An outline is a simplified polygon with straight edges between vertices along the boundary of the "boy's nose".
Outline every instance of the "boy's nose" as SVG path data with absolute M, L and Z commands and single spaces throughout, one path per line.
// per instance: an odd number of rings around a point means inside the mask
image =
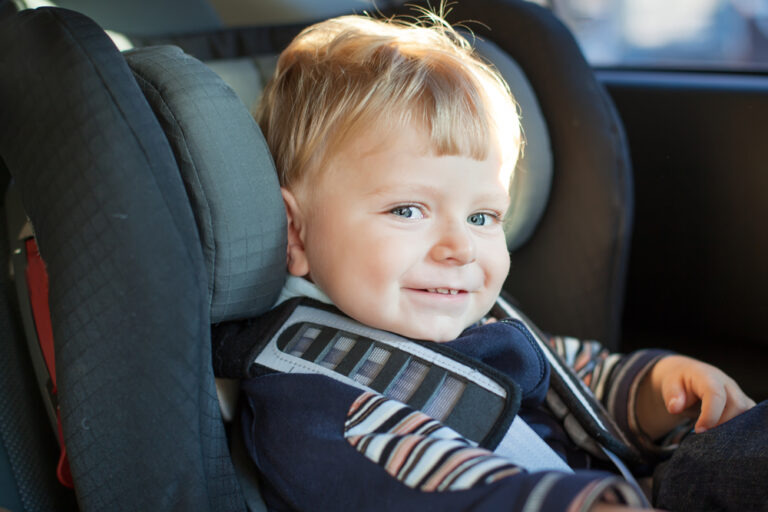
M 435 261 L 463 265 L 473 262 L 476 258 L 476 250 L 474 240 L 466 227 L 458 225 L 445 226 L 438 241 L 433 246 L 431 252 L 431 256 Z

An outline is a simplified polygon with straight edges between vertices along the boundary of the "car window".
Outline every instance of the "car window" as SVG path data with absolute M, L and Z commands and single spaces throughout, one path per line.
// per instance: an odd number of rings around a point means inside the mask
M 595 66 L 613 66 L 695 69 L 749 70 L 768 71 L 768 0 L 530 0 L 552 9 L 574 33 L 588 60 Z

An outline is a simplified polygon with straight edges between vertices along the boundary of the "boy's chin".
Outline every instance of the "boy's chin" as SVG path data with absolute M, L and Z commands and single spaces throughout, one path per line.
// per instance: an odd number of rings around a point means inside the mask
M 469 325 L 475 324 L 465 318 L 451 317 L 447 315 L 401 315 L 407 318 L 396 315 L 392 317 L 381 316 L 375 317 L 361 315 L 357 316 L 347 313 L 356 320 L 365 325 L 414 340 L 440 343 L 456 340 Z
M 415 340 L 441 343 L 455 340 L 465 329 L 465 327 L 458 326 L 443 326 L 439 328 L 430 329 L 418 328 L 402 328 L 392 331 L 396 334 Z

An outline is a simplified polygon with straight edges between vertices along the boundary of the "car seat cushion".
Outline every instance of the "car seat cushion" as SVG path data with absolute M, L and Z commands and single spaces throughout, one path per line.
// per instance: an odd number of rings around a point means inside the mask
M 18 186 L 50 278 L 49 303 L 54 332 L 57 382 L 63 431 L 80 506 L 85 510 L 158 510 L 172 504 L 178 509 L 243 510 L 242 495 L 236 482 L 215 397 L 211 357 L 206 275 L 196 226 L 169 143 L 120 53 L 101 29 L 85 16 L 61 9 L 45 8 L 20 12 L 0 27 L 0 62 L 5 80 L 0 81 L 0 142 L 0 154 Z
M 209 296 L 212 323 L 257 315 L 272 306 L 284 282 L 285 270 L 286 219 L 274 164 L 261 132 L 246 108 L 231 88 L 216 74 L 203 64 L 175 47 L 164 46 L 133 50 L 124 54 L 140 86 L 160 121 L 172 147 L 191 203 L 201 238 L 206 268 L 209 274 Z
M 489 40 L 477 38 L 473 41 L 473 46 L 480 55 L 492 63 L 509 85 L 519 109 L 525 142 L 510 184 L 510 207 L 504 219 L 504 229 L 509 250 L 513 251 L 523 245 L 533 234 L 545 209 L 549 196 L 553 171 L 552 152 L 546 124 L 534 90 L 519 65 L 505 52 Z

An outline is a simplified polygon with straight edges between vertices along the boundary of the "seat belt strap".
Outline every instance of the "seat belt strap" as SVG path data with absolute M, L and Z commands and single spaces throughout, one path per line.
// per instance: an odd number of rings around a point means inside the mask
M 404 403 L 440 421 L 474 443 L 490 449 L 529 471 L 554 470 L 572 472 L 565 462 L 516 414 L 519 407 L 518 388 L 505 376 L 475 360 L 461 360 L 464 356 L 451 350 L 441 349 L 439 344 L 409 340 L 391 333 L 364 326 L 344 315 L 324 306 L 314 307 L 315 301 L 299 299 L 300 303 L 254 357 L 253 364 L 265 370 L 292 373 L 312 373 L 321 374 L 366 391 L 372 391 Z
M 520 403 L 520 388 L 507 377 L 494 369 L 433 343 L 408 340 L 397 335 L 365 326 L 327 306 L 306 298 L 290 300 L 279 307 L 294 308 L 273 335 L 253 353 L 251 375 L 268 372 L 321 374 L 363 390 L 377 393 L 406 404 L 440 421 L 474 443 L 489 449 L 497 447 L 515 417 Z
M 545 341 L 541 333 L 520 313 L 503 298 L 499 297 L 496 304 L 506 316 L 519 320 L 528 327 L 540 348 L 550 362 L 551 372 L 551 387 L 547 396 L 547 401 L 551 406 L 553 402 L 560 404 L 553 409 L 567 410 L 567 415 L 563 418 L 566 431 L 577 444 L 594 455 L 601 456 L 612 462 L 624 479 L 637 490 L 643 501 L 644 506 L 651 507 L 636 479 L 621 458 L 613 452 L 618 448 L 623 456 L 636 463 L 643 460 L 638 452 L 629 442 L 602 406 L 586 388 L 570 368 L 563 364 Z M 563 404 L 563 398 L 572 404 L 580 404 L 569 408 Z
M 566 429 L 574 442 L 595 456 L 605 459 L 606 455 L 599 445 L 618 455 L 622 459 L 632 464 L 640 465 L 645 462 L 642 455 L 630 442 L 603 406 L 573 371 L 563 361 L 546 342 L 545 338 L 535 325 L 502 297 L 498 297 L 495 309 L 498 315 L 518 320 L 526 326 L 550 364 L 550 391 L 547 396 L 547 402 L 557 414 L 559 408 L 564 412 L 558 415 L 565 423 Z M 561 407 L 554 407 L 555 403 Z

